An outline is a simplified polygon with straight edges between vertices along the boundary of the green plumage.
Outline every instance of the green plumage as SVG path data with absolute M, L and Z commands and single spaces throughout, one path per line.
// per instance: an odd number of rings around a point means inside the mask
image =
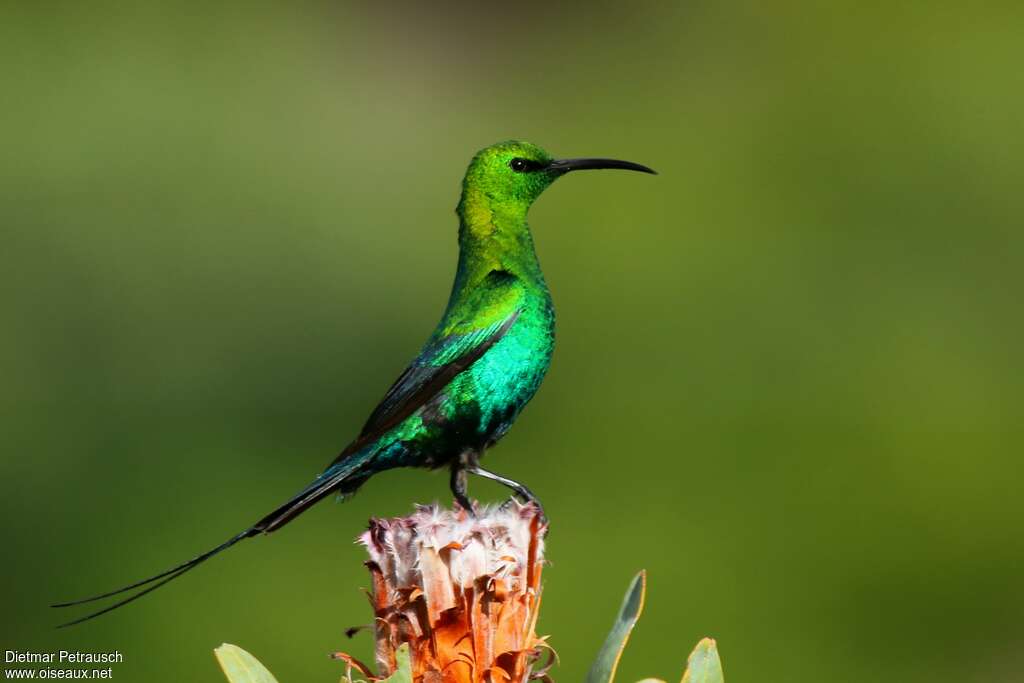
M 554 308 L 538 262 L 525 216 L 531 203 L 553 179 L 523 178 L 508 167 L 509 160 L 527 155 L 538 160 L 551 160 L 541 150 L 523 143 L 508 143 L 485 149 L 476 156 L 468 169 L 458 209 L 460 254 L 454 284 L 444 316 L 412 367 L 442 368 L 489 341 L 494 345 L 405 421 L 395 433 L 383 434 L 379 442 L 386 460 L 379 465 L 411 465 L 438 466 L 448 464 L 466 450 L 481 452 L 501 436 L 537 390 L 549 366 L 554 346 Z
M 67 624 L 79 623 L 134 600 L 177 577 L 244 538 L 274 531 L 332 492 L 350 494 L 375 473 L 397 467 L 451 467 L 453 494 L 463 507 L 472 511 L 466 492 L 467 472 L 498 481 L 514 490 L 519 496 L 539 503 L 526 486 L 479 467 L 483 452 L 501 438 L 537 391 L 548 369 L 554 346 L 554 309 L 535 252 L 526 217 L 530 205 L 554 180 L 568 172 L 582 169 L 617 168 L 654 173 L 645 166 L 611 159 L 555 159 L 533 144 L 511 141 L 480 150 L 467 169 L 457 210 L 459 221 L 459 261 L 450 298 L 444 316 L 416 359 L 409 365 L 370 416 L 357 438 L 307 487 L 247 529 L 213 549 L 156 576 L 92 598 L 56 605 L 67 606 L 104 598 L 137 588 L 137 593 L 109 607 Z

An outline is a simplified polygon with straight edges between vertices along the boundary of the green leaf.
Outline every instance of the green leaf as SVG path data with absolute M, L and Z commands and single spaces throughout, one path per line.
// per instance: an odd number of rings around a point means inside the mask
M 696 646 L 688 659 L 688 666 L 681 683 L 723 683 L 723 674 L 715 640 L 710 638 L 704 638 Z
M 585 683 L 612 683 L 622 652 L 635 625 L 643 609 L 646 584 L 646 571 L 641 571 L 634 578 L 625 596 L 617 618 L 600 651 L 593 663 L 585 679 Z
M 413 683 L 412 678 L 412 670 L 409 645 L 404 642 L 396 651 L 396 671 L 386 679 L 376 682 L 379 683 Z M 350 679 L 346 675 L 341 677 L 340 683 L 367 683 L 357 678 Z
M 412 670 L 409 649 L 409 644 L 403 643 L 396 651 L 396 669 L 394 673 L 381 683 L 412 683 Z
M 225 675 L 230 683 L 277 683 L 275 677 L 252 655 L 246 651 L 234 645 L 225 643 L 213 651 Z

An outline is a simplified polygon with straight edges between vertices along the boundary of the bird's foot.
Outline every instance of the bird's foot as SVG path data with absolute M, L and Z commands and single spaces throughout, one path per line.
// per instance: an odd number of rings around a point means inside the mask
M 465 467 L 461 466 L 453 466 L 451 476 L 450 487 L 456 502 L 472 518 L 476 518 L 476 513 L 473 502 L 469 498 L 467 494 L 467 471 Z
M 511 489 L 517 498 L 525 504 L 532 504 L 538 509 L 541 524 L 549 527 L 549 521 L 546 515 L 542 504 L 538 497 L 526 486 L 516 481 L 482 468 L 477 465 L 473 465 L 466 468 L 468 472 L 497 482 Z
M 537 510 L 539 521 L 541 526 L 546 528 L 549 532 L 550 528 L 550 523 L 543 506 L 540 501 L 540 500 L 535 497 L 525 498 L 523 502 L 527 505 L 533 505 Z
M 456 496 L 455 502 L 470 518 L 475 519 L 478 517 L 475 504 L 468 499 L 461 500 Z

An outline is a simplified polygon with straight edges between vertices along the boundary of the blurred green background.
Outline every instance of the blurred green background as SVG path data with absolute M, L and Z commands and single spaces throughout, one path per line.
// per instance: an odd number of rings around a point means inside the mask
M 556 680 L 579 681 L 610 624 L 630 576 L 641 566 L 650 571 L 649 605 L 623 661 L 620 681 L 677 676 L 699 636 L 716 636 L 730 681 L 1019 681 L 1024 673 L 1024 478 L 1022 474 L 1024 170 L 1022 3 L 792 3 L 528 4 L 485 10 L 474 4 L 195 3 L 4 3 L 0 15 L 3 104 L 0 119 L 2 526 L 0 649 L 121 649 L 120 681 L 220 681 L 211 649 L 226 640 L 252 650 L 283 682 L 336 680 L 342 671 L 325 653 L 342 648 L 369 660 L 370 637 L 345 641 L 343 628 L 369 619 L 361 549 L 351 543 L 370 515 L 404 514 L 414 501 L 449 500 L 444 473 L 392 472 L 373 479 L 350 504 L 322 504 L 279 535 L 250 541 L 135 606 L 73 630 L 57 631 L 48 602 L 91 594 L 152 573 L 225 539 L 297 490 L 337 453 L 433 327 L 447 298 L 456 255 L 454 208 L 463 169 L 476 149 L 511 136 L 531 140 L 562 156 L 613 156 L 650 164 L 661 176 L 596 172 L 562 179 L 532 209 L 531 224 L 559 313 L 558 348 L 546 385 L 488 462 L 537 491 L 553 521 L 541 625 L 562 657 Z M 497 501 L 505 490 L 475 480 L 473 493 Z

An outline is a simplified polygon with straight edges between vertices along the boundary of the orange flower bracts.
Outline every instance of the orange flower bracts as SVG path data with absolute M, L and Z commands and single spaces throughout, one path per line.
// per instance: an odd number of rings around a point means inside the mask
M 402 643 L 409 643 L 414 683 L 524 683 L 530 679 L 546 678 L 546 671 L 534 666 L 548 644 L 534 633 L 540 602 L 545 524 L 537 507 L 510 502 L 498 507 L 482 508 L 474 518 L 460 508 L 452 511 L 425 505 L 408 517 L 371 521 L 369 530 L 359 539 L 368 549 L 372 586 L 370 595 L 375 614 L 376 662 L 383 678 L 396 668 L 395 651 Z

